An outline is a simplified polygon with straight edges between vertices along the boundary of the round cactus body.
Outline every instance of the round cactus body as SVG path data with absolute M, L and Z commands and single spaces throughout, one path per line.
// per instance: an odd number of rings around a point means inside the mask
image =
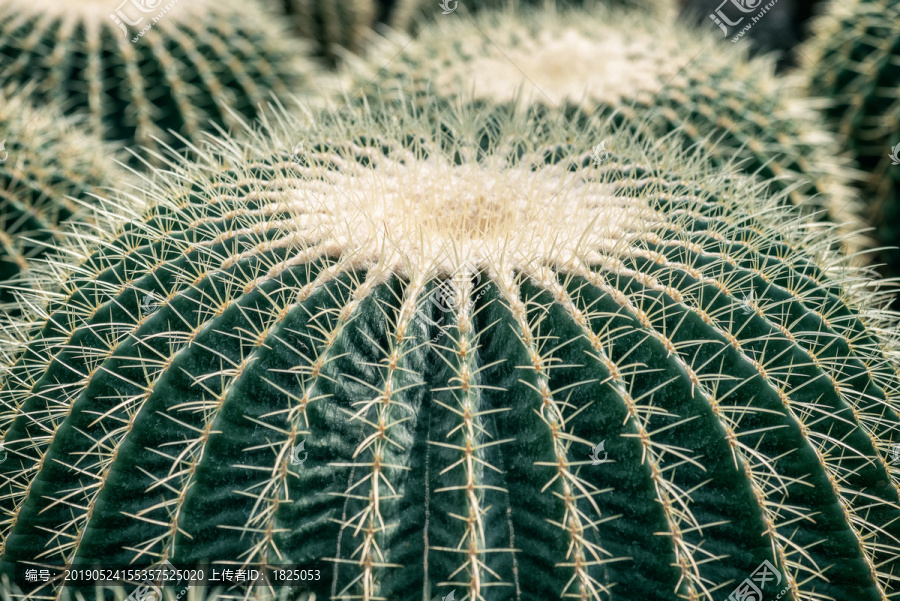
M 826 114 L 848 150 L 852 153 L 866 174 L 864 189 L 869 205 L 866 210 L 879 242 L 888 248 L 879 251 L 874 261 L 885 264 L 885 277 L 897 277 L 900 272 L 900 217 L 900 33 L 896 24 L 900 21 L 900 3 L 895 0 L 852 0 L 845 2 L 830 2 L 826 13 L 815 22 L 814 35 L 800 53 L 811 93 L 830 99 Z
M 857 194 L 849 185 L 853 177 L 850 160 L 841 155 L 838 141 L 822 126 L 812 103 L 803 99 L 800 78 L 775 78 L 772 58 L 747 59 L 745 50 L 717 43 L 716 33 L 643 12 L 624 13 L 599 9 L 590 12 L 545 10 L 485 14 L 476 18 L 477 28 L 460 19 L 438 19 L 412 42 L 401 37 L 387 38 L 348 73 L 348 89 L 366 88 L 370 105 L 395 97 L 398 91 L 429 97 L 435 94 L 468 102 L 472 97 L 481 104 L 502 104 L 518 96 L 577 122 L 580 113 L 601 114 L 660 144 L 702 148 L 715 167 L 737 160 L 742 170 L 770 181 L 773 192 L 788 190 L 791 201 L 819 211 L 852 232 L 862 228 Z M 848 239 L 849 250 L 859 250 L 866 242 L 860 237 Z M 605 148 L 616 145 L 611 138 Z
M 897 343 L 886 334 L 897 322 L 857 291 L 866 280 L 828 249 L 829 233 L 764 195 L 762 184 L 709 171 L 672 152 L 653 160 L 632 139 L 598 164 L 586 148 L 564 142 L 575 133 L 512 113 L 507 121 L 494 120 L 490 144 L 459 134 L 451 143 L 430 124 L 401 115 L 393 125 L 345 116 L 338 122 L 258 133 L 241 142 L 224 140 L 198 164 L 181 163 L 158 175 L 145 217 L 120 225 L 64 279 L 35 270 L 34 321 L 8 330 L 1 348 L 9 357 L 0 380 L 2 463 L 0 571 L 12 576 L 14 563 L 126 565 L 135 562 L 325 565 L 323 599 L 720 600 L 761 570 L 772 570 L 762 589 L 783 599 L 881 600 L 897 597 L 900 541 L 900 469 L 890 461 L 898 439 Z M 460 131 L 480 131 L 486 125 L 460 118 Z
M 178 143 L 168 130 L 195 141 L 199 132 L 219 126 L 233 126 L 238 120 L 228 110 L 247 117 L 255 116 L 257 104 L 301 89 L 313 67 L 305 63 L 294 42 L 286 41 L 280 25 L 253 0 L 175 0 L 167 1 L 121 0 L 118 6 L 92 0 L 74 3 L 57 0 L 3 0 L 0 5 L 0 77 L 8 81 L 37 81 L 40 98 L 61 100 L 68 111 L 85 113 L 94 132 L 106 139 L 156 148 L 155 137 L 170 145 Z
M 49 244 L 60 239 L 67 220 L 82 220 L 88 216 L 78 200 L 89 200 L 90 194 L 102 194 L 105 187 L 122 176 L 108 160 L 109 149 L 77 131 L 73 123 L 63 117 L 57 105 L 33 108 L 27 100 L 29 90 L 0 90 L 0 182 L 0 304 L 13 300 L 12 281 L 35 260 L 45 255 Z

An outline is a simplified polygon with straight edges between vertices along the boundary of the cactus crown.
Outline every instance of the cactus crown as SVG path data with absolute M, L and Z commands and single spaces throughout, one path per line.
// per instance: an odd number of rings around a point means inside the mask
M 483 268 L 507 262 L 506 268 L 568 263 L 589 249 L 610 251 L 632 229 L 642 229 L 653 212 L 632 199 L 618 199 L 602 183 L 578 180 L 562 166 L 545 166 L 540 179 L 528 168 L 506 165 L 505 156 L 481 163 L 468 162 L 458 165 L 435 153 L 417 161 L 415 149 L 394 149 L 390 156 L 360 146 L 372 164 L 346 163 L 316 189 L 303 188 L 290 196 L 285 207 L 303 217 L 296 226 L 299 239 L 321 240 L 330 252 L 358 256 L 354 260 L 360 267 L 380 265 L 404 277 L 432 271 L 444 274 L 454 273 L 464 262 Z M 311 166 L 310 176 L 322 167 Z
M 575 131 L 516 110 L 474 114 L 465 108 L 434 123 L 411 115 L 322 117 L 310 125 L 282 115 L 249 137 L 218 140 L 197 163 L 179 163 L 155 175 L 147 214 L 114 229 L 64 277 L 32 271 L 42 309 L 5 329 L 0 422 L 9 474 L 0 487 L 0 571 L 17 561 L 126 563 L 140 561 L 330 564 L 326 594 L 367 599 L 456 594 L 457 598 L 718 599 L 768 560 L 788 598 L 877 600 L 896 596 L 900 475 L 888 460 L 898 421 L 897 342 L 886 333 L 897 321 L 857 290 L 866 277 L 829 250 L 828 230 L 779 207 L 758 182 L 714 173 L 675 150 L 656 156 L 623 131 L 621 150 L 598 163 Z M 401 218 L 392 211 L 424 197 L 434 204 Z M 300 467 L 289 460 L 300 443 L 309 456 Z M 467 210 L 450 221 L 447 208 Z M 551 211 L 534 212 L 537 199 Z

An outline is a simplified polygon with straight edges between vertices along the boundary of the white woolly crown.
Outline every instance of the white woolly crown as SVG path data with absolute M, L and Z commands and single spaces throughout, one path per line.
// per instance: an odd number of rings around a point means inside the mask
M 324 172 L 313 156 L 306 156 L 314 166 L 299 169 L 308 179 L 289 191 L 286 201 L 261 208 L 261 213 L 292 212 L 294 220 L 278 225 L 286 231 L 277 244 L 321 247 L 329 255 L 355 256 L 354 263 L 367 267 L 379 265 L 407 278 L 419 273 L 452 273 L 462 265 L 491 270 L 536 267 L 541 265 L 570 266 L 578 260 L 598 261 L 598 252 L 611 250 L 616 243 L 658 219 L 642 200 L 617 197 L 611 187 L 604 184 L 592 166 L 573 174 L 560 165 L 546 165 L 534 169 L 504 164 L 497 156 L 486 162 L 454 165 L 441 156 L 418 157 L 408 149 L 388 158 L 372 148 L 358 150 L 372 161 L 365 166 L 356 161 L 341 161 L 340 170 Z

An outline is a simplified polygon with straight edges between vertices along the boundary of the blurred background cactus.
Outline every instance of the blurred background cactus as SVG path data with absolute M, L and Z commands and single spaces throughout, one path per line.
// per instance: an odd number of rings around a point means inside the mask
M 89 115 L 88 123 L 95 135 L 127 145 L 139 144 L 158 149 L 153 137 L 180 147 L 168 129 L 196 142 L 201 131 L 213 130 L 214 124 L 233 127 L 239 116 L 253 118 L 258 103 L 291 93 L 301 93 L 315 69 L 303 57 L 302 47 L 283 34 L 283 27 L 254 0 L 188 0 L 163 3 L 125 0 L 117 7 L 101 1 L 69 2 L 61 0 L 1 0 L 0 5 L 0 78 L 8 82 L 36 81 L 39 102 L 61 101 L 67 113 L 81 112 Z
M 768 560 L 789 598 L 884 600 L 897 585 L 900 526 L 897 469 L 888 460 L 898 433 L 897 318 L 882 313 L 859 285 L 869 280 L 829 249 L 831 233 L 766 194 L 764 183 L 715 171 L 672 148 L 663 155 L 623 133 L 618 150 L 598 166 L 587 147 L 570 144 L 576 132 L 511 110 L 503 122 L 490 117 L 496 136 L 486 147 L 477 135 L 460 135 L 447 147 L 440 127 L 419 117 L 345 114 L 301 124 L 282 114 L 266 129 L 210 147 L 197 162 L 177 162 L 155 176 L 144 217 L 119 223 L 93 250 L 65 243 L 78 259 L 70 277 L 34 271 L 34 316 L 4 332 L 0 422 L 4 447 L 0 568 L 9 576 L 14 562 L 127 564 L 136 561 L 326 564 L 331 598 L 433 598 L 504 600 L 517 590 L 523 599 L 720 599 Z M 482 132 L 484 117 L 459 112 L 459 131 Z M 300 443 L 308 455 L 301 466 L 289 459 Z M 306 150 L 292 156 L 282 150 L 300 138 Z
M 22 90 L 8 87 L 0 92 L 0 128 L 4 149 L 0 151 L 0 310 L 6 314 L 15 308 L 4 304 L 13 300 L 12 281 L 62 239 L 63 228 L 68 220 L 83 221 L 90 213 L 78 201 L 90 200 L 90 194 L 105 194 L 104 187 L 116 182 L 120 187 L 122 174 L 108 159 L 110 149 L 80 132 L 81 122 L 64 118 L 56 105 L 35 108 L 28 103 L 30 89 Z
M 384 31 L 392 30 L 414 35 L 432 25 L 437 18 L 451 14 L 459 18 L 489 10 L 505 9 L 514 11 L 536 6 L 555 7 L 577 7 L 585 11 L 610 7 L 637 9 L 653 13 L 672 8 L 674 0 L 345 0 L 328 2 L 323 0 L 265 0 L 290 18 L 294 32 L 300 36 L 315 41 L 315 54 L 333 67 L 338 65 L 343 52 L 362 53 L 373 36 L 373 29 Z
M 314 51 L 318 57 L 327 60 L 332 67 L 336 64 L 339 48 L 343 48 L 352 52 L 360 52 L 370 29 L 374 23 L 378 8 L 372 0 L 268 0 L 270 4 L 278 7 L 288 16 L 294 33 L 315 42 Z M 383 18 L 390 18 L 386 13 Z
M 803 83 L 800 77 L 775 77 L 772 57 L 748 59 L 744 48 L 718 46 L 715 31 L 696 31 L 674 20 L 642 13 L 613 11 L 599 8 L 591 12 L 548 10 L 493 12 L 476 18 L 475 27 L 467 20 L 441 18 L 411 41 L 401 35 L 383 38 L 364 61 L 354 62 L 343 86 L 352 93 L 363 89 L 371 106 L 387 103 L 389 112 L 417 97 L 429 100 L 435 94 L 446 98 L 448 105 L 475 100 L 478 107 L 507 104 L 520 95 L 529 103 L 545 106 L 548 120 L 562 115 L 579 125 L 581 137 L 604 140 L 585 123 L 585 114 L 595 116 L 593 124 L 608 122 L 633 130 L 652 142 L 702 148 L 711 165 L 719 168 L 736 161 L 743 171 L 767 181 L 771 192 L 789 191 L 788 199 L 841 225 L 846 250 L 857 253 L 868 241 L 857 233 L 863 226 L 859 193 L 850 186 L 856 176 L 850 156 L 842 153 L 836 137 L 823 126 L 815 105 L 803 97 Z M 608 139 L 607 148 L 615 146 L 615 139 Z
M 810 20 L 820 11 L 826 2 L 822 0 L 777 0 L 746 33 L 746 39 L 738 40 L 748 45 L 753 55 L 774 53 L 777 66 L 781 70 L 797 65 L 795 50 L 798 45 L 808 37 Z M 769 3 L 762 0 L 678 0 L 682 17 L 686 23 L 690 23 L 719 32 L 722 31 L 710 15 L 715 16 L 724 23 L 718 15 L 719 10 L 730 21 L 737 23 L 734 27 L 726 25 L 727 30 L 721 38 L 721 44 L 731 44 L 733 37 Z M 745 10 L 737 9 L 738 5 Z
M 827 98 L 826 116 L 848 150 L 853 153 L 867 177 L 863 183 L 864 194 L 868 201 L 867 217 L 874 227 L 878 242 L 886 248 L 879 250 L 874 260 L 884 265 L 883 276 L 893 278 L 900 278 L 900 251 L 896 248 L 900 243 L 900 28 L 900 3 L 896 0 L 846 0 L 827 4 L 828 11 L 815 22 L 815 34 L 801 50 L 802 63 L 808 82 L 810 94 Z M 900 309 L 900 294 L 894 306 Z

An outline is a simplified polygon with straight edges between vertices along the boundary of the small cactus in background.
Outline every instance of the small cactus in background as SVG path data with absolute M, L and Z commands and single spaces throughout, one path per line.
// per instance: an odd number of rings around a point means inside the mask
M 858 251 L 866 242 L 856 233 L 862 226 L 856 192 L 850 187 L 852 162 L 842 156 L 837 142 L 819 123 L 820 119 L 810 102 L 802 99 L 802 83 L 796 78 L 776 78 L 771 58 L 747 59 L 745 51 L 730 45 L 718 46 L 715 32 L 639 12 L 624 13 L 598 9 L 590 12 L 543 10 L 515 14 L 511 12 L 480 15 L 474 28 L 467 20 L 439 19 L 411 42 L 401 36 L 386 38 L 372 49 L 365 61 L 355 61 L 346 80 L 348 90 L 364 89 L 371 105 L 407 92 L 429 99 L 433 94 L 468 102 L 472 91 L 477 102 L 496 105 L 508 102 L 517 94 L 548 109 L 548 115 L 563 113 L 575 123 L 583 113 L 603 115 L 659 143 L 701 148 L 715 167 L 739 160 L 741 169 L 769 181 L 772 192 L 789 191 L 790 201 L 815 209 L 840 224 L 849 250 Z
M 361 52 L 367 33 L 374 24 L 377 8 L 373 0 L 266 0 L 270 4 L 279 8 L 290 17 L 290 22 L 295 33 L 306 39 L 315 40 L 315 54 L 331 62 L 332 66 L 336 63 L 339 47 L 354 52 Z
M 4 329 L 0 429 L 8 458 L 0 464 L 0 570 L 9 576 L 13 562 L 126 564 L 139 561 L 327 564 L 330 598 L 554 599 L 566 596 L 595 600 L 720 600 L 763 565 L 777 571 L 784 599 L 879 601 L 895 596 L 900 576 L 900 471 L 888 459 L 898 434 L 897 316 L 881 311 L 863 287 L 870 280 L 829 249 L 832 226 L 814 223 L 764 193 L 765 183 L 712 171 L 673 148 L 661 157 L 622 132 L 616 151 L 599 165 L 572 130 L 513 111 L 487 125 L 462 109 L 451 145 L 437 125 L 407 115 L 318 117 L 315 127 L 280 117 L 238 142 L 223 138 L 205 151 L 200 163 L 177 162 L 155 176 L 144 217 L 120 224 L 92 251 L 67 245 L 79 258 L 67 279 L 35 268 L 29 315 Z M 490 126 L 495 134 L 488 143 L 468 134 Z
M 869 204 L 866 211 L 879 243 L 890 248 L 878 251 L 873 261 L 885 264 L 883 276 L 900 277 L 900 210 L 900 29 L 900 3 L 896 0 L 843 0 L 829 2 L 827 12 L 814 22 L 814 35 L 798 54 L 808 81 L 810 93 L 830 99 L 826 115 L 847 149 L 853 153 L 866 175 L 864 190 Z M 895 304 L 900 308 L 900 296 Z
M 301 90 L 313 68 L 297 53 L 297 42 L 285 41 L 282 27 L 253 0 L 175 0 L 168 3 L 123 0 L 118 7 L 113 4 L 56 0 L 1 0 L 0 5 L 0 77 L 5 81 L 37 81 L 37 92 L 42 101 L 60 100 L 69 112 L 87 113 L 92 131 L 106 139 L 156 148 L 153 136 L 176 145 L 168 129 L 195 141 L 201 131 L 213 129 L 213 124 L 232 126 L 238 121 L 220 102 L 239 115 L 253 117 L 258 103 Z
M 367 48 L 373 30 L 385 26 L 391 29 L 413 34 L 429 27 L 433 20 L 449 14 L 463 15 L 504 8 L 513 10 L 539 5 L 577 6 L 586 11 L 605 6 L 636 8 L 642 10 L 660 10 L 664 7 L 671 7 L 670 0 L 342 0 L 338 1 L 316 0 L 266 0 L 268 4 L 288 16 L 296 33 L 304 38 L 314 40 L 317 55 L 327 60 L 333 66 L 337 65 L 341 49 L 360 54 Z
M 63 118 L 57 105 L 34 108 L 27 101 L 30 90 L 0 90 L 0 143 L 3 147 L 0 151 L 0 304 L 12 301 L 11 281 L 47 252 L 49 246 L 62 238 L 62 229 L 67 221 L 84 219 L 88 213 L 78 202 L 91 201 L 91 194 L 103 194 L 103 188 L 122 176 L 108 158 L 110 149 L 77 131 L 77 123 Z

